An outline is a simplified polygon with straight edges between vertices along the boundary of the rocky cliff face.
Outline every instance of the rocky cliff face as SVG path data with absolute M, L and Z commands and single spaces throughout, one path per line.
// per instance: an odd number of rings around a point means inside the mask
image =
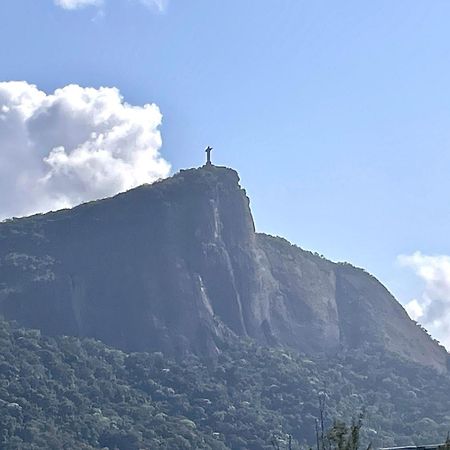
M 367 273 L 348 265 L 335 264 L 291 245 L 285 240 L 256 233 L 245 191 L 240 187 L 237 173 L 230 169 L 211 166 L 181 172 L 173 177 L 150 186 L 143 186 L 110 199 L 89 203 L 70 210 L 18 219 L 0 224 L 0 311 L 7 317 L 52 334 L 68 334 L 94 337 L 124 350 L 162 350 L 173 355 L 182 355 L 188 351 L 214 356 L 224 338 L 234 335 L 248 336 L 268 345 L 287 345 L 304 352 L 336 352 L 341 346 L 354 347 L 377 345 L 417 362 L 446 371 L 448 354 L 410 320 L 403 309 L 382 285 Z

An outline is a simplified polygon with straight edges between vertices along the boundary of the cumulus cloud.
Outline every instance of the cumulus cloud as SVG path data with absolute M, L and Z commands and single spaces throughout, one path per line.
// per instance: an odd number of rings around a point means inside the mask
M 424 255 L 420 252 L 416 252 L 411 255 L 402 255 L 398 257 L 398 261 L 402 266 L 411 268 L 424 283 L 424 287 L 423 291 L 419 297 L 412 300 L 404 306 L 411 317 L 419 322 L 427 328 L 431 334 L 443 343 L 450 350 L 450 256 L 445 255 L 431 256 Z
M 106 0 L 54 0 L 55 5 L 67 10 L 74 10 L 84 8 L 90 6 L 95 6 L 99 7 L 105 4 Z M 141 4 L 151 9 L 155 9 L 159 11 L 159 12 L 163 12 L 166 8 L 168 0 L 131 0 Z
M 169 175 L 171 165 L 160 156 L 161 138 L 159 128 L 162 117 L 157 105 L 133 106 L 125 103 L 117 88 L 85 88 L 71 84 L 48 95 L 27 82 L 1 82 L 0 87 L 0 193 L 0 219 L 72 206 L 88 200 L 102 198 Z

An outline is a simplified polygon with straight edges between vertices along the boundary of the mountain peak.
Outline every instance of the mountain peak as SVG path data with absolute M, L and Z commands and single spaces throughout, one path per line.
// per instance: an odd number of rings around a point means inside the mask
M 238 173 L 233 169 L 206 164 L 199 168 L 182 170 L 170 178 L 139 187 L 111 198 L 86 204 L 72 209 L 0 224 L 0 311 L 7 317 L 52 334 L 68 334 L 98 338 L 111 345 L 127 350 L 156 350 L 179 356 L 191 352 L 212 356 L 218 353 L 223 342 L 233 336 L 245 336 L 267 345 L 284 345 L 306 353 L 336 352 L 343 348 L 361 348 L 369 344 L 399 354 L 407 359 L 445 371 L 448 354 L 409 319 L 405 311 L 378 281 L 353 267 L 336 264 L 293 246 L 286 241 L 256 233 L 246 193 L 240 186 Z

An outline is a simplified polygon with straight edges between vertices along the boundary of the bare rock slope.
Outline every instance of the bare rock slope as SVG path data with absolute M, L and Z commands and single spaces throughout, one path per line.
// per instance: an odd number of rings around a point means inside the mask
M 227 336 L 249 336 L 267 345 L 285 345 L 307 353 L 338 351 L 341 347 L 352 348 L 374 345 L 421 364 L 432 366 L 441 371 L 447 371 L 448 353 L 407 316 L 403 308 L 377 280 L 362 270 L 346 264 L 335 264 L 290 244 L 283 239 L 256 233 L 246 194 L 239 184 L 238 173 L 228 168 L 209 166 L 182 171 L 171 178 L 152 185 L 145 185 L 112 198 L 82 205 L 73 209 L 0 223 L 0 311 L 6 317 L 51 334 L 66 334 L 95 337 L 111 345 L 127 350 L 159 350 L 179 356 L 189 351 L 213 356 Z

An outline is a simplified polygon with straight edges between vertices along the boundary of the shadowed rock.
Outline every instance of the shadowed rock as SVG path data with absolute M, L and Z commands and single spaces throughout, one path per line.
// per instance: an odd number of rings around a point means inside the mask
M 0 223 L 0 310 L 6 317 L 51 334 L 66 334 L 95 337 L 111 345 L 127 350 L 160 350 L 180 357 L 189 351 L 214 357 L 226 336 L 248 336 L 268 345 L 287 345 L 303 352 L 336 352 L 341 347 L 376 345 L 420 363 L 446 371 L 447 353 L 410 319 L 402 307 L 378 281 L 362 270 L 349 265 L 335 264 L 290 244 L 285 240 L 256 233 L 245 191 L 240 187 L 238 174 L 231 169 L 209 165 L 202 168 L 182 171 L 173 177 L 151 185 L 145 185 L 109 199 L 88 203 L 72 209 Z

